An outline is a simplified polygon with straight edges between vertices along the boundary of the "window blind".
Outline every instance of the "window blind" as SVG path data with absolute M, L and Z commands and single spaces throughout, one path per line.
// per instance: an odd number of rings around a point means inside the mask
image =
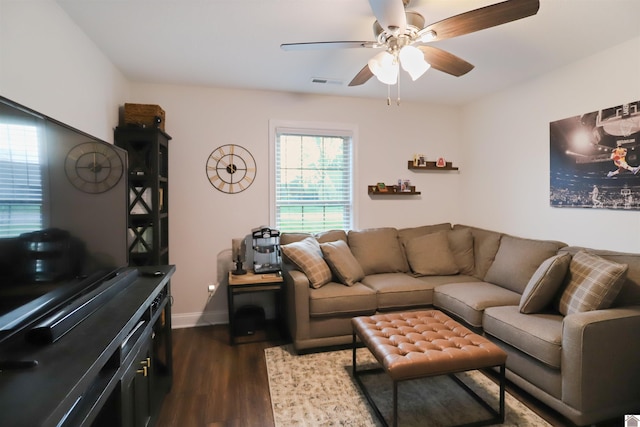
M 352 224 L 352 166 L 353 138 L 350 132 L 345 132 L 287 128 L 277 128 L 275 139 L 275 212 L 276 228 L 283 232 L 306 232 L 313 233 L 333 229 L 350 229 Z
M 38 131 L 37 126 L 5 123 L 0 123 L 0 237 L 14 237 L 26 232 L 42 229 L 42 201 L 43 197 L 41 163 L 38 139 Z

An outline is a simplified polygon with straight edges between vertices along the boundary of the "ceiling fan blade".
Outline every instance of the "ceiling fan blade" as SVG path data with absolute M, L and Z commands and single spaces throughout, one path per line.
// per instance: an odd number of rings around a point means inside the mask
M 287 51 L 314 50 L 334 49 L 355 48 L 371 48 L 382 47 L 377 42 L 369 41 L 332 41 L 328 42 L 313 42 L 291 43 L 285 43 L 280 45 L 281 49 Z
M 381 27 L 392 34 L 396 34 L 397 32 L 404 33 L 407 26 L 407 22 L 403 0 L 369 0 L 372 11 L 378 22 Z
M 353 79 L 349 84 L 348 86 L 356 86 L 361 85 L 367 82 L 373 75 L 368 65 L 365 65 L 361 70 Z
M 472 70 L 474 66 L 466 61 L 452 54 L 441 49 L 430 46 L 417 46 L 423 53 L 426 61 L 435 69 L 457 77 L 461 76 Z
M 423 29 L 425 32 L 431 30 L 435 31 L 436 35 L 434 41 L 460 36 L 503 24 L 534 15 L 539 11 L 539 0 L 508 0 L 503 2 L 491 5 L 454 16 L 432 24 Z

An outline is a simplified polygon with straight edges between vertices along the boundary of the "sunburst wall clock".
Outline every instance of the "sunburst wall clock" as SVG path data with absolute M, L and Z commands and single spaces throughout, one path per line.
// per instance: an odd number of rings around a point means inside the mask
M 257 170 L 255 159 L 249 151 L 240 145 L 232 144 L 227 144 L 219 147 L 212 151 L 207 160 L 206 165 L 206 171 L 208 179 L 212 186 L 222 192 L 232 194 L 241 192 L 247 189 L 253 182 L 255 178 Z

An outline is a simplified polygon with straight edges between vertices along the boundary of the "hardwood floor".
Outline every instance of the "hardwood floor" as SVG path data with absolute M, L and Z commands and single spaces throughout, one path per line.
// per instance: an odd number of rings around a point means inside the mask
M 264 348 L 283 344 L 283 341 L 273 340 L 238 344 L 230 347 L 227 325 L 203 327 L 173 330 L 174 381 L 171 392 L 165 398 L 158 422 L 156 427 L 270 427 L 274 427 L 266 368 L 264 361 Z
M 157 427 L 270 427 L 274 426 L 264 354 L 264 348 L 285 344 L 282 340 L 257 336 L 266 340 L 230 346 L 227 325 L 217 325 L 213 326 L 173 330 L 174 381 L 171 393 L 166 396 L 157 425 Z M 573 426 L 554 412 L 545 407 L 517 388 L 508 385 L 507 391 L 524 403 L 554 426 Z M 599 424 L 598 427 L 615 427 L 624 425 L 621 419 Z

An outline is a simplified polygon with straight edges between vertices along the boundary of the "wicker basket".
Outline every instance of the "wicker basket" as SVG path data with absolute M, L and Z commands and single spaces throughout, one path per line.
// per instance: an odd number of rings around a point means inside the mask
M 124 120 L 125 124 L 129 124 L 148 127 L 158 127 L 162 130 L 165 131 L 165 112 L 159 105 L 141 104 L 125 103 L 124 108 Z M 158 125 L 156 122 L 156 117 L 159 117 L 161 121 Z

